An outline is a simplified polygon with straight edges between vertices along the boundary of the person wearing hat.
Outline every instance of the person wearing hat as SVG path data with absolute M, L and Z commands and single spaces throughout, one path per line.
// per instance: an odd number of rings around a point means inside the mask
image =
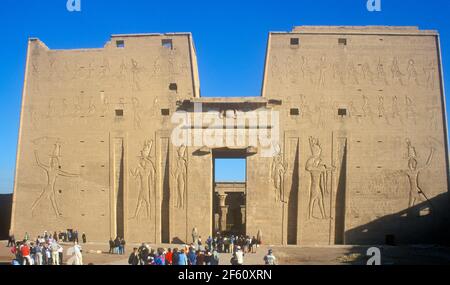
M 277 264 L 276 259 L 276 258 L 273 254 L 273 253 L 272 249 L 269 249 L 268 252 L 268 254 L 264 256 L 265 265 L 275 265 Z

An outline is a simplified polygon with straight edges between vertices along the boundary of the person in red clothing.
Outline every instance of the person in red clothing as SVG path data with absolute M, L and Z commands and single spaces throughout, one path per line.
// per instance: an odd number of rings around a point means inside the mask
M 173 263 L 172 264 L 173 258 L 173 253 L 171 248 L 168 248 L 168 250 L 166 254 L 165 253 L 165 257 L 166 265 L 172 265 Z
M 27 243 L 24 243 L 21 247 L 20 249 L 23 260 L 23 265 L 32 265 L 32 262 L 30 254 L 30 248 Z

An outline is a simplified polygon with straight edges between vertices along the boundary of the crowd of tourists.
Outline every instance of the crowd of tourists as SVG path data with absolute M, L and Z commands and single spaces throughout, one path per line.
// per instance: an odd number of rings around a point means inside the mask
M 219 253 L 215 250 L 203 249 L 205 250 L 195 249 L 194 245 L 187 245 L 180 248 L 173 248 L 175 249 L 168 248 L 167 250 L 162 248 L 153 249 L 148 245 L 143 243 L 139 248 L 134 248 L 132 253 L 130 254 L 128 262 L 131 265 L 219 265 Z
M 51 237 L 54 240 L 62 242 L 75 242 L 79 243 L 79 234 L 77 230 L 66 230 L 64 231 L 59 231 L 58 234 L 55 230 L 53 233 L 46 231 L 41 235 L 43 236 L 37 236 L 39 237 L 37 238 L 42 237 L 46 239 Z M 14 235 L 10 235 L 8 239 L 8 247 L 12 246 L 16 242 L 15 237 Z M 85 233 L 83 231 L 81 238 L 83 243 L 87 243 L 87 237 Z M 26 232 L 23 239 L 28 241 L 30 238 L 28 232 Z
M 232 265 L 243 265 L 246 254 L 256 253 L 257 249 L 261 244 L 261 240 L 255 237 L 231 235 L 222 235 L 218 234 L 214 237 L 209 237 L 203 242 L 201 236 L 193 236 L 193 243 L 174 248 L 151 248 L 148 244 L 142 243 L 140 247 L 135 247 L 129 256 L 128 261 L 129 265 L 220 265 L 220 254 L 224 253 L 228 253 L 232 256 L 229 262 Z M 62 242 L 67 246 L 66 254 L 71 257 L 67 259 L 65 264 L 76 265 L 83 265 L 82 248 L 79 243 L 77 231 L 48 232 L 46 230 L 42 235 L 38 235 L 36 239 L 32 240 L 27 232 L 22 240 L 16 241 L 14 235 L 10 235 L 7 246 L 11 248 L 11 252 L 14 256 L 12 263 L 14 265 L 63 265 L 64 249 Z M 121 236 L 114 239 L 110 238 L 109 243 L 110 248 L 109 253 L 113 254 L 124 255 L 126 242 Z M 264 257 L 265 264 L 270 265 L 276 265 L 276 259 L 271 249 Z M 87 240 L 84 232 L 81 237 L 84 244 Z
M 214 237 L 209 237 L 206 241 L 206 245 L 210 248 L 216 248 L 219 252 L 224 253 L 234 253 L 238 246 L 245 253 L 256 253 L 257 249 L 261 244 L 261 240 L 259 240 L 255 237 L 246 236 L 242 235 L 224 235 L 218 234 Z M 197 240 L 201 245 L 202 241 L 200 236 Z
M 70 257 L 66 264 L 75 265 L 83 265 L 82 248 L 78 243 L 78 235 L 77 231 L 71 232 L 68 235 L 68 232 L 53 233 L 45 231 L 42 235 L 38 235 L 35 240 L 31 240 L 27 232 L 23 239 L 17 242 L 13 234 L 9 237 L 7 247 L 11 247 L 11 253 L 15 256 L 12 261 L 12 265 L 63 265 L 64 248 L 61 242 L 72 242 L 71 246 L 68 246 L 66 254 Z M 86 236 L 83 232 L 83 242 L 86 243 Z
M 231 265 L 244 265 L 244 258 L 247 253 L 255 253 L 260 244 L 255 237 L 251 238 L 247 236 L 225 236 L 217 235 L 215 238 L 209 237 L 203 245 L 201 237 L 195 238 L 193 243 L 189 245 L 184 245 L 179 248 L 162 248 L 152 249 L 149 245 L 144 243 L 138 248 L 135 247 L 129 257 L 128 262 L 131 265 L 220 265 L 220 253 L 231 253 L 232 257 L 229 261 Z M 273 265 L 277 264 L 271 248 L 264 257 L 264 261 L 266 265 Z

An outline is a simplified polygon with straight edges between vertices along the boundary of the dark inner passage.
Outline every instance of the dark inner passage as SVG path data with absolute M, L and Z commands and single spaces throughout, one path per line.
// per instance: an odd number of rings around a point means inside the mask
M 116 194 L 116 207 L 115 211 L 116 217 L 116 236 L 120 237 L 124 237 L 125 232 L 124 227 L 124 147 L 122 139 L 117 139 L 116 142 L 115 164 Z
M 213 188 L 214 192 L 213 199 L 213 234 L 219 234 L 217 233 L 228 235 L 232 234 L 237 235 L 245 235 L 246 230 L 245 226 L 246 222 L 246 217 L 245 213 L 246 207 L 246 161 L 245 157 L 228 157 L 231 153 L 214 154 L 214 173 Z

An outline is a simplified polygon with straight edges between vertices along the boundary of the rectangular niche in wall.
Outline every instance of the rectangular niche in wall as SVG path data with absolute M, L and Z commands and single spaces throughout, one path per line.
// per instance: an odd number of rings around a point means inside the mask
M 290 115 L 293 116 L 299 116 L 300 114 L 300 110 L 297 108 L 291 108 L 290 111 Z
M 178 87 L 176 83 L 170 83 L 169 85 L 169 89 L 170 91 L 174 91 L 176 92 L 178 91 Z
M 125 48 L 125 42 L 122 40 L 117 40 L 116 43 L 116 47 L 119 48 Z
M 339 38 L 338 41 L 339 46 L 346 46 L 347 44 L 347 39 L 345 38 Z
M 161 109 L 161 115 L 164 116 L 169 116 L 170 114 L 170 109 Z
M 346 117 L 347 115 L 347 109 L 345 108 L 339 108 L 338 111 L 338 116 L 342 117 Z
M 115 112 L 115 116 L 118 117 L 123 117 L 124 115 L 124 110 L 122 109 L 116 109 Z
M 163 39 L 162 42 L 162 46 L 165 48 L 172 50 L 173 48 L 173 43 L 172 39 Z

